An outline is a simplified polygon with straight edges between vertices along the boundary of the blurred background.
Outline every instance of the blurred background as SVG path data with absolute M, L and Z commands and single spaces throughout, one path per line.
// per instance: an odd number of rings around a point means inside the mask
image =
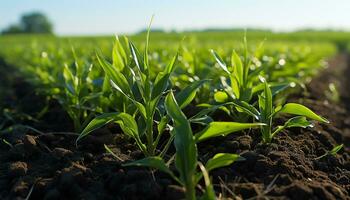
M 308 30 L 322 30 L 345 31 L 350 30 L 350 22 L 346 19 L 350 19 L 350 2 L 345 0 L 325 0 L 321 1 L 313 0 L 286 0 L 282 2 L 277 0 L 223 0 L 219 1 L 199 0 L 179 0 L 175 1 L 163 0 L 133 0 L 129 1 L 113 0 L 96 1 L 92 0 L 64 0 L 60 1 L 48 0 L 44 1 L 36 0 L 13 0 L 0 2 L 0 29 L 4 34 L 11 33 L 53 33 L 60 36 L 83 35 L 98 35 L 131 34 L 139 32 L 145 29 L 152 15 L 156 15 L 152 27 L 156 30 L 170 32 L 209 30 L 224 30 L 247 29 L 271 30 L 277 32 Z
M 233 49 L 241 53 L 244 48 L 244 36 L 248 41 L 248 48 L 257 67 L 265 62 L 280 71 L 280 61 L 290 68 L 295 79 L 306 79 L 308 73 L 300 74 L 300 70 L 306 68 L 314 71 L 321 66 L 320 62 L 340 53 L 346 53 L 350 48 L 350 1 L 346 0 L 286 0 L 282 1 L 274 0 L 222 0 L 218 1 L 200 0 L 132 0 L 128 1 L 114 0 L 63 0 L 59 1 L 49 0 L 13 0 L 0 2 L 0 60 L 3 66 L 11 65 L 31 79 L 30 83 L 37 82 L 39 87 L 43 87 L 43 83 L 50 88 L 57 89 L 58 78 L 62 79 L 62 68 L 66 65 L 73 65 L 79 59 L 87 68 L 91 66 L 99 66 L 96 57 L 96 50 L 100 51 L 105 55 L 107 60 L 113 60 L 111 53 L 115 44 L 115 35 L 122 36 L 126 35 L 129 39 L 123 39 L 124 48 L 128 49 L 128 41 L 132 41 L 140 50 L 145 46 L 147 28 L 154 16 L 151 26 L 150 47 L 151 54 L 149 58 L 156 71 L 161 71 L 175 52 L 180 51 L 179 66 L 175 72 L 178 76 L 174 76 L 176 85 L 184 87 L 190 80 L 209 78 L 208 74 L 217 74 L 213 66 L 217 67 L 215 60 L 209 50 L 214 49 L 228 64 Z

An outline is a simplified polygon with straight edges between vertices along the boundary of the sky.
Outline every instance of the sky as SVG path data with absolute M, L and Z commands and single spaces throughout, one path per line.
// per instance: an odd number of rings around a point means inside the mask
M 145 28 L 149 22 L 152 15 L 154 15 L 153 28 L 161 28 L 167 30 L 178 30 L 176 31 L 210 28 L 269 28 L 276 31 L 291 31 L 306 28 L 314 28 L 321 29 L 326 28 L 350 30 L 350 0 L 123 0 L 12 0 L 0 0 L 0 31 L 11 24 L 18 22 L 22 14 L 34 11 L 39 11 L 45 13 L 53 23 L 55 33 L 62 35 L 91 35 L 133 33 Z

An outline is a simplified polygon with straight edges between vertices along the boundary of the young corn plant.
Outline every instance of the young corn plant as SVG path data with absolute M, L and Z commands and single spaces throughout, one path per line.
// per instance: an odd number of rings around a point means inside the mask
M 213 50 L 210 50 L 219 65 L 227 74 L 229 79 L 230 85 L 224 80 L 222 80 L 222 84 L 223 84 L 226 92 L 234 99 L 238 99 L 242 101 L 249 102 L 252 97 L 252 89 L 254 80 L 262 68 L 258 68 L 254 73 L 250 72 L 249 68 L 251 61 L 248 56 L 248 49 L 247 45 L 246 38 L 244 38 L 244 57 L 243 61 L 234 49 L 231 56 L 231 72 L 228 67 L 221 57 Z
M 134 139 L 137 145 L 145 156 L 153 156 L 157 154 L 157 149 L 159 141 L 165 130 L 170 119 L 164 111 L 164 95 L 170 87 L 170 77 L 175 67 L 175 64 L 178 56 L 176 54 L 163 71 L 157 74 L 154 80 L 151 76 L 152 72 L 148 59 L 148 53 L 149 33 L 148 31 L 145 49 L 143 57 L 139 52 L 133 43 L 129 41 L 129 48 L 132 59 L 128 62 L 126 51 L 117 38 L 113 56 L 113 65 L 105 60 L 101 54 L 97 54 L 97 57 L 110 82 L 110 84 L 117 92 L 123 96 L 125 101 L 123 105 L 124 108 L 119 112 L 109 113 L 102 114 L 91 121 L 81 133 L 77 140 L 78 141 L 93 131 L 108 123 L 113 122 L 119 124 L 124 133 Z M 196 90 L 208 80 L 196 81 L 189 85 L 176 95 L 177 100 L 182 109 L 189 104 L 196 95 Z M 161 151 L 160 155 L 164 155 L 167 149 L 171 143 L 172 137 L 170 139 Z M 154 127 L 158 127 L 155 132 Z
M 65 64 L 63 70 L 63 75 L 61 80 L 58 80 L 61 84 L 59 93 L 54 94 L 54 98 L 56 98 L 63 107 L 73 121 L 75 132 L 81 132 L 82 130 L 92 118 L 95 114 L 95 112 L 99 111 L 101 112 L 99 105 L 99 98 L 102 93 L 93 90 L 95 86 L 92 82 L 91 77 L 95 72 L 92 64 L 78 60 L 73 49 L 73 53 L 75 60 L 73 67 Z
M 329 155 L 333 156 L 337 156 L 336 155 L 344 146 L 344 144 L 339 144 L 341 145 L 337 145 L 333 147 L 330 151 L 328 151 L 322 155 L 314 159 L 317 160 L 318 160 Z
M 252 102 L 253 99 L 259 91 L 263 90 L 263 85 L 259 81 L 259 76 L 261 72 L 266 69 L 262 66 L 258 67 L 256 66 L 251 70 L 252 62 L 251 56 L 248 53 L 247 41 L 244 37 L 244 50 L 243 59 L 233 50 L 231 57 L 231 65 L 230 68 L 214 50 L 210 50 L 219 65 L 226 73 L 228 76 L 228 78 L 221 77 L 221 83 L 224 91 L 219 91 L 214 94 L 214 98 L 216 102 L 221 103 L 225 103 L 225 106 L 229 108 L 225 110 L 236 120 L 243 121 L 247 121 L 249 116 L 244 113 L 240 107 L 249 107 L 249 103 L 253 104 L 256 102 Z M 290 83 L 286 83 L 272 83 L 271 86 L 274 95 L 280 92 L 289 87 Z M 262 44 L 257 48 L 257 52 L 262 48 Z M 237 105 L 238 103 L 238 107 L 233 105 Z
M 266 124 L 265 126 L 261 126 L 262 141 L 265 143 L 270 143 L 274 137 L 281 131 L 287 128 L 296 127 L 306 128 L 307 127 L 312 127 L 312 123 L 306 119 L 314 120 L 325 123 L 329 123 L 328 120 L 318 115 L 311 110 L 305 106 L 300 104 L 294 103 L 287 103 L 283 105 L 278 106 L 275 108 L 273 104 L 273 97 L 272 92 L 266 80 L 264 80 L 264 89 L 262 93 L 258 96 L 258 100 L 259 110 L 254 110 L 253 116 L 260 122 Z M 298 115 L 289 119 L 282 125 L 273 128 L 274 123 L 274 119 L 279 115 L 277 114 L 281 114 Z M 252 112 L 247 112 L 247 114 L 252 114 Z
M 173 122 L 173 126 L 170 133 L 175 136 L 174 145 L 176 150 L 175 157 L 175 165 L 178 172 L 179 176 L 175 175 L 169 168 L 165 161 L 159 156 L 148 157 L 143 159 L 125 164 L 124 166 L 139 166 L 155 168 L 170 175 L 173 179 L 185 188 L 185 195 L 187 200 L 192 200 L 196 199 L 196 187 L 198 183 L 204 175 L 207 190 L 202 197 L 206 199 L 215 199 L 215 194 L 212 188 L 212 186 L 208 177 L 208 172 L 217 168 L 227 166 L 240 159 L 240 156 L 236 154 L 222 153 L 217 154 L 212 158 L 208 160 L 204 167 L 198 160 L 197 149 L 196 142 L 212 137 L 223 134 L 223 131 L 217 128 L 226 128 L 226 132 L 230 127 L 231 129 L 229 132 L 245 129 L 242 127 L 234 127 L 238 124 L 232 124 L 229 127 L 230 122 L 221 124 L 218 121 L 216 127 L 212 127 L 205 129 L 205 131 L 200 133 L 196 138 L 193 134 L 189 121 L 181 110 L 181 108 L 177 102 L 175 97 L 171 91 L 165 99 L 165 106 L 167 111 Z M 202 170 L 198 171 L 198 166 Z

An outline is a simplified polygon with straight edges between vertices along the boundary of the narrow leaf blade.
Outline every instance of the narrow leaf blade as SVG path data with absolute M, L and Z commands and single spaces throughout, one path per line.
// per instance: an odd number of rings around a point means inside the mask
M 221 136 L 225 136 L 231 133 L 243 130 L 245 129 L 254 128 L 264 125 L 265 124 L 259 123 L 248 123 L 228 122 L 211 122 L 205 129 L 195 135 L 196 141 L 199 142 L 203 141 L 210 138 Z
M 311 119 L 313 119 L 321 122 L 328 123 L 330 122 L 326 119 L 318 115 L 311 110 L 305 106 L 300 104 L 294 103 L 286 103 L 279 112 L 289 114 L 299 115 L 307 117 Z

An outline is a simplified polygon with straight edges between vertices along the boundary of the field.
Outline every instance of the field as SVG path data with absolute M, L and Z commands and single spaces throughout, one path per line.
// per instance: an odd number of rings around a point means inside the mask
M 350 80 L 350 37 L 348 32 L 305 31 L 286 33 L 250 30 L 246 31 L 204 31 L 179 33 L 145 32 L 129 36 L 73 37 L 58 37 L 51 35 L 18 35 L 0 36 L 0 199 L 232 199 L 349 199 L 350 191 Z

